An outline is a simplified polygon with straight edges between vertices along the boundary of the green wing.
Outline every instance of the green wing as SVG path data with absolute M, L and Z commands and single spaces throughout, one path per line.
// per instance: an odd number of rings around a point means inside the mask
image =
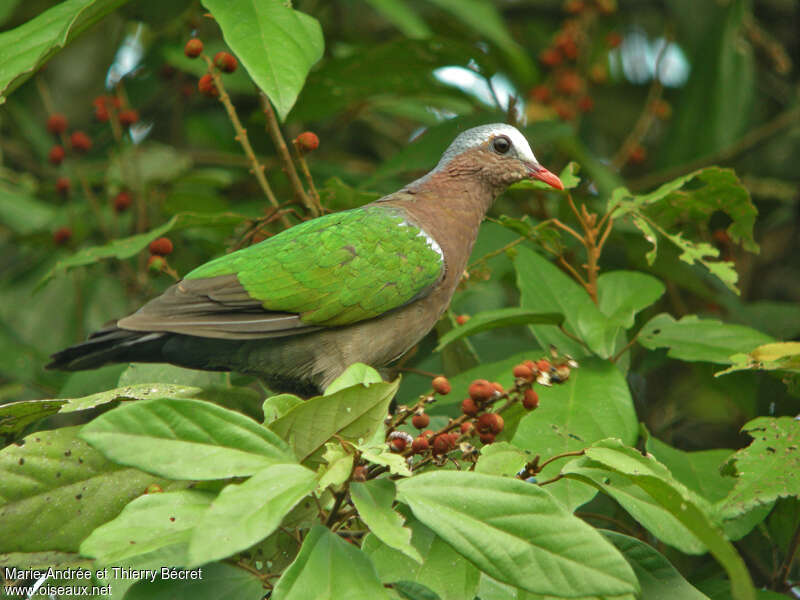
M 233 274 L 250 297 L 259 301 L 266 311 L 297 314 L 305 324 L 321 326 L 344 325 L 375 317 L 424 295 L 440 278 L 444 270 L 443 256 L 437 244 L 418 227 L 408 224 L 399 210 L 389 207 L 372 206 L 324 216 L 298 225 L 251 247 L 220 257 L 193 270 L 184 278 L 189 281 Z

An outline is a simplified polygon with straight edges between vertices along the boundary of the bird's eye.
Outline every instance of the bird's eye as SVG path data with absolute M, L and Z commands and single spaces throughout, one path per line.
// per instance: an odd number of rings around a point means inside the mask
M 492 146 L 495 151 L 500 154 L 506 154 L 510 149 L 512 145 L 509 139 L 505 136 L 499 136 L 494 138 L 492 142 Z

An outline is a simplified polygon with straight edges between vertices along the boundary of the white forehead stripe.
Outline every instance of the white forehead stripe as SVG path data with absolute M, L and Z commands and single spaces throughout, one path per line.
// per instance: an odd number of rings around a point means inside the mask
M 512 143 L 514 153 L 522 160 L 538 163 L 532 151 L 528 142 L 519 130 L 509 124 L 495 123 L 469 129 L 459 134 L 445 152 L 434 170 L 438 170 L 448 163 L 454 157 L 468 150 L 482 145 L 494 137 L 505 135 Z

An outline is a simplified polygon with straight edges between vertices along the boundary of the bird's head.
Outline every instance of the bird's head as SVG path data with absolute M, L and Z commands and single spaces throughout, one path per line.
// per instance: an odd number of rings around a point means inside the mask
M 558 177 L 539 164 L 528 142 L 519 130 L 510 125 L 498 123 L 471 128 L 459 134 L 445 152 L 435 170 L 447 170 L 453 173 L 461 171 L 467 173 L 475 173 L 489 181 L 493 186 L 503 187 L 525 179 L 538 179 L 559 190 L 563 190 L 564 186 Z

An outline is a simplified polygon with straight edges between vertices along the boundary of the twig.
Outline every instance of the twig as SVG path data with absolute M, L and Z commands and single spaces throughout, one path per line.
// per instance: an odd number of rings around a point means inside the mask
M 638 339 L 639 333 L 641 332 L 637 332 L 626 344 L 620 351 L 611 358 L 611 363 L 616 363 L 620 359 L 622 355 L 630 349 Z
M 251 169 L 267 199 L 277 209 L 279 204 L 264 174 L 264 166 L 259 163 L 251 146 L 246 130 L 242 125 L 222 81 L 221 77 L 213 65 L 212 60 L 205 54 L 201 54 L 208 67 L 208 72 L 211 76 L 219 93 L 219 99 L 225 108 L 236 133 L 235 138 L 241 145 L 250 162 Z M 292 224 L 283 214 L 280 218 L 283 225 L 288 228 Z
M 513 247 L 526 240 L 526 237 L 520 237 L 496 250 L 490 252 L 484 255 L 472 263 L 467 267 L 467 271 L 471 270 L 480 264 L 485 263 L 489 259 L 499 255 L 503 253 L 507 250 Z
M 338 511 L 348 492 L 347 489 L 345 489 L 335 494 L 334 504 L 330 512 L 326 521 L 325 526 L 329 528 L 333 525 L 336 520 L 337 515 Z
M 537 473 L 542 471 L 547 465 L 559 459 L 568 457 L 573 456 L 584 456 L 586 449 L 580 449 L 582 450 L 564 452 L 553 456 L 542 462 L 538 465 L 538 469 Z
M 266 118 L 267 127 L 266 128 L 274 144 L 283 163 L 283 170 L 287 175 L 291 184 L 294 194 L 296 200 L 306 206 L 313 217 L 319 216 L 317 208 L 312 202 L 306 193 L 299 178 L 285 141 L 282 134 L 274 111 L 269 100 L 262 91 L 259 95 L 262 108 Z
M 778 582 L 785 588 L 789 587 L 787 580 L 790 574 L 792 565 L 796 556 L 798 549 L 800 546 L 800 525 L 795 530 L 789 548 L 782 564 L 778 572 Z
M 316 207 L 319 214 L 323 214 L 326 210 L 322 207 L 319 194 L 316 188 L 306 160 L 304 154 L 299 147 L 296 141 L 293 141 L 292 146 L 293 146 L 295 159 L 300 167 L 309 189 L 309 194 Z

